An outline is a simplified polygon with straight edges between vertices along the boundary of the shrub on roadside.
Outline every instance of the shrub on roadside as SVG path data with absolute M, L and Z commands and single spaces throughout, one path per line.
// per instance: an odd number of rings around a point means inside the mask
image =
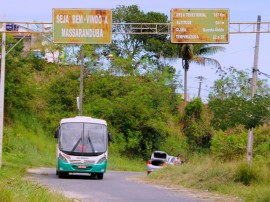
M 270 128 L 267 124 L 260 126 L 255 128 L 254 132 L 254 136 L 253 153 L 255 155 L 265 156 L 268 161 L 269 167 L 270 165 Z
M 232 133 L 228 132 L 219 131 L 213 138 L 211 141 L 211 147 L 210 147 L 212 154 L 216 157 L 220 159 L 226 160 L 230 160 L 237 159 L 241 157 L 245 154 L 246 150 L 247 140 L 247 132 L 246 132 L 242 130 L 238 131 L 232 131 Z
M 246 163 L 241 163 L 237 168 L 235 172 L 235 180 L 236 182 L 240 182 L 247 186 L 248 186 L 253 182 L 258 182 L 260 178 L 258 173 L 260 172 L 254 168 L 255 167 L 250 166 Z
M 182 159 L 180 160 L 186 160 L 185 158 L 188 146 L 187 139 L 183 135 L 179 134 L 175 135 L 173 135 L 169 136 L 163 141 L 161 145 L 160 150 L 167 152 L 170 155 L 175 155 L 175 156 L 180 153 L 182 155 Z
M 202 100 L 200 98 L 196 98 L 188 103 L 185 109 L 185 114 L 183 123 L 184 123 L 183 131 L 187 138 L 190 149 L 194 150 L 204 148 L 209 148 L 210 146 L 210 142 L 212 135 L 212 127 L 210 126 L 209 115 L 207 112 L 207 108 L 203 106 Z

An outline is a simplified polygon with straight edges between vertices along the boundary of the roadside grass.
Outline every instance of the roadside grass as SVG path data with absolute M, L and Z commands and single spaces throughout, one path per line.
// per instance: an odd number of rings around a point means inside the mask
M 42 129 L 31 116 L 21 114 L 18 120 L 11 126 L 4 127 L 2 168 L 0 170 L 0 202 L 34 202 L 38 201 L 51 202 L 61 202 L 72 201 L 60 194 L 51 192 L 46 188 L 25 179 L 26 171 L 28 168 L 35 167 L 54 166 L 55 160 L 55 140 L 46 136 Z
M 216 160 L 216 161 L 208 156 L 195 156 L 188 162 L 179 166 L 171 166 L 164 169 L 157 170 L 149 175 L 148 181 L 172 187 L 182 185 L 189 188 L 193 188 L 226 195 L 238 197 L 242 201 L 262 202 L 270 201 L 270 173 L 269 168 L 265 162 L 260 158 L 254 159 L 251 168 L 243 160 L 232 162 L 223 162 Z
M 47 202 L 65 202 L 72 201 L 57 193 L 54 193 L 50 191 L 46 188 L 39 185 L 23 179 L 24 174 L 20 172 L 16 172 L 16 169 L 5 167 L 1 169 L 0 174 L 0 201 L 3 202 L 34 202 L 38 201 Z

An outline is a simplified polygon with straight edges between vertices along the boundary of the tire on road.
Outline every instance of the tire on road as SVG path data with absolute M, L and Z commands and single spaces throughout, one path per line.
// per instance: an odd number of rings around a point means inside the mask
M 103 178 L 103 173 L 98 173 L 96 174 L 97 178 L 98 179 L 102 180 Z
M 69 173 L 67 172 L 58 171 L 58 177 L 60 178 L 64 178 L 68 177 Z

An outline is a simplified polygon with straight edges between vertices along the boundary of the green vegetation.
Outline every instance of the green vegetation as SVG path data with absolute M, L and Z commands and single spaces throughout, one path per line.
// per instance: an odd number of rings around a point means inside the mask
M 213 113 L 213 117 L 211 121 L 211 125 L 217 130 L 221 129 L 225 130 L 229 128 L 237 127 L 239 125 L 243 125 L 247 128 L 256 127 L 265 123 L 268 123 L 270 113 L 267 107 L 270 106 L 269 87 L 265 80 L 259 79 L 258 78 L 256 95 L 251 100 L 251 85 L 249 82 L 250 74 L 246 71 L 239 71 L 233 67 L 221 69 L 223 70 L 219 72 L 219 79 L 215 81 L 214 87 L 212 89 L 209 96 L 210 100 L 208 105 L 212 113 Z
M 53 193 L 44 187 L 22 179 L 22 174 L 18 173 L 14 174 L 16 170 L 4 168 L 1 170 L 0 181 L 0 191 L 1 189 L 0 197 L 0 201 L 7 202 L 12 202 L 10 201 L 17 202 L 34 202 L 38 201 L 51 202 L 58 202 L 66 201 L 64 202 L 72 201 L 65 198 L 61 195 L 56 193 Z
M 142 159 L 134 157 L 135 158 L 130 158 L 123 155 L 120 155 L 118 151 L 117 146 L 116 144 L 111 144 L 109 148 L 108 161 L 108 170 L 121 171 L 126 171 L 141 172 L 145 172 L 146 165 L 146 161 Z
M 269 201 L 270 137 L 269 117 L 270 97 L 267 82 L 259 79 L 258 92 L 251 102 L 250 95 L 249 73 L 242 71 L 236 71 L 235 68 L 219 69 L 220 77 L 216 82 L 209 96 L 209 101 L 206 105 L 199 97 L 187 103 L 183 102 L 182 96 L 175 92 L 182 86 L 175 68 L 170 65 L 168 58 L 181 57 L 186 74 L 191 62 L 207 62 L 203 56 L 214 53 L 222 48 L 203 45 L 183 45 L 171 44 L 167 36 L 149 35 L 142 36 L 138 35 L 131 36 L 125 35 L 114 39 L 111 45 L 83 45 L 85 56 L 85 68 L 83 106 L 83 115 L 105 119 L 113 136 L 109 149 L 108 170 L 145 171 L 146 162 L 154 150 L 163 150 L 172 155 L 182 154 L 185 162 L 183 166 L 169 167 L 149 175 L 149 179 L 172 185 L 182 185 L 241 197 L 247 201 Z M 75 53 L 65 54 L 77 59 L 76 64 L 53 63 L 49 64 L 45 61 L 30 54 L 23 53 L 23 47 L 21 43 L 9 53 L 6 59 L 5 112 L 5 120 L 3 154 L 3 167 L 0 171 L 0 201 L 67 201 L 63 196 L 48 192 L 48 190 L 24 179 L 27 169 L 33 167 L 55 167 L 55 141 L 52 136 L 62 117 L 74 117 L 78 114 L 76 98 L 79 94 L 79 84 L 80 66 L 76 66 L 80 61 L 80 50 Z M 136 6 L 120 6 L 113 10 L 114 22 L 169 22 L 166 15 L 154 12 L 144 13 Z M 250 168 L 245 163 L 247 136 L 249 127 L 254 127 L 253 162 Z M 50 46 L 50 51 L 63 50 L 64 46 Z M 15 39 L 8 35 L 7 44 L 11 45 L 16 43 Z M 115 56 L 110 59 L 100 57 L 112 52 Z M 211 59 L 207 61 L 219 66 L 219 62 Z M 67 58 L 63 61 L 72 61 Z
M 195 150 L 199 148 L 205 148 L 209 150 L 211 137 L 213 132 L 209 122 L 209 116 L 208 114 L 203 112 L 204 111 L 208 111 L 203 109 L 204 107 L 202 102 L 200 98 L 197 98 L 189 102 L 185 108 L 185 114 L 183 120 L 183 131 L 188 140 L 188 144 L 190 149 Z

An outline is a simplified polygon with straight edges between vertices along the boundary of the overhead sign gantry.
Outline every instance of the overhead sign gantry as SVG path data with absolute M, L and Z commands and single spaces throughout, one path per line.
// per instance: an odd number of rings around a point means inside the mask
M 51 33 L 53 32 L 55 43 L 61 43 L 104 44 L 111 43 L 112 28 L 115 28 L 113 34 L 171 34 L 172 43 L 229 43 L 229 34 L 264 33 L 270 33 L 270 22 L 265 22 L 229 23 L 229 11 L 226 9 L 198 10 L 194 9 L 171 9 L 171 23 L 112 23 L 112 14 L 111 10 L 99 10 L 55 9 L 53 12 L 53 22 L 14 22 L 4 21 L 0 22 L 0 33 L 2 33 L 1 73 L 0 98 L 0 169 L 2 165 L 2 149 L 3 127 L 4 92 L 5 52 L 5 33 L 14 34 L 23 39 L 25 35 Z M 130 29 L 116 29 L 124 26 Z M 258 25 L 262 26 L 260 30 L 256 29 Z M 190 36 L 180 36 L 182 35 L 192 35 Z M 50 28 L 53 23 L 53 29 Z M 193 29 L 191 25 L 195 25 Z M 198 39 L 201 41 L 194 41 Z

